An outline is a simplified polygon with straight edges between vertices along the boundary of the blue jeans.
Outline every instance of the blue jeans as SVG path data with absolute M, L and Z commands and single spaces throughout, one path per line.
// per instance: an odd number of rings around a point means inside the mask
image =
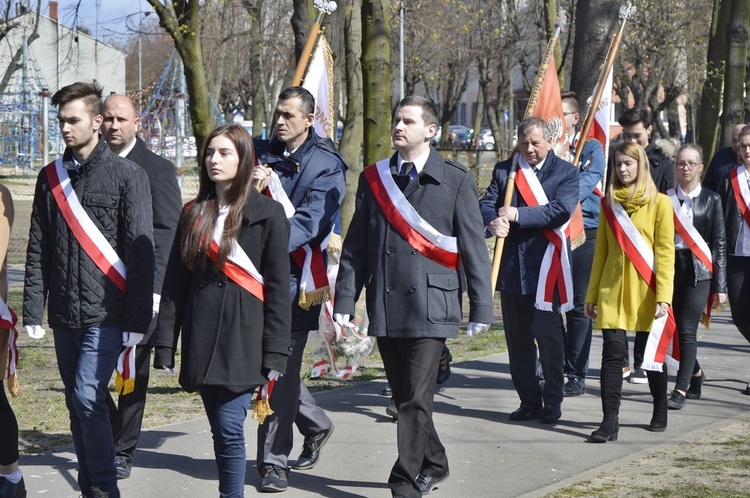
M 213 437 L 214 450 L 219 477 L 219 492 L 221 498 L 240 498 L 244 496 L 244 488 L 246 468 L 246 452 L 244 434 L 244 424 L 253 392 L 235 393 L 221 386 L 207 386 L 203 385 L 199 390 L 210 425 Z
M 109 382 L 113 373 L 122 344 L 122 330 L 120 326 L 103 325 L 86 328 L 57 328 L 53 331 L 58 367 L 65 389 L 65 396 L 71 422 L 71 431 L 79 464 L 78 483 L 85 497 L 94 486 L 115 493 L 110 496 L 119 497 L 114 461 L 115 455 L 108 409 L 106 402 Z

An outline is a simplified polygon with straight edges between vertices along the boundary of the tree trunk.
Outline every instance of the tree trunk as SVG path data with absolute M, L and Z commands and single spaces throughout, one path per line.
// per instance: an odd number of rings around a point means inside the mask
M 591 96 L 598 80 L 602 67 L 606 59 L 608 49 L 619 25 L 618 10 L 621 4 L 620 0 L 579 0 L 576 9 L 575 34 L 570 89 L 576 92 L 581 110 L 585 111 L 587 98 Z
M 160 25 L 165 29 L 172 39 L 183 63 L 188 95 L 190 118 L 198 152 L 202 150 L 205 140 L 213 129 L 215 124 L 210 109 L 210 104 L 202 50 L 200 13 L 201 7 L 199 0 L 174 0 L 169 8 L 159 0 L 148 0 L 160 19 Z
M 363 64 L 364 156 L 364 164 L 370 164 L 391 155 L 391 80 L 389 26 L 390 0 L 363 0 L 363 45 L 362 60 Z
M 341 208 L 341 235 L 345 235 L 355 208 L 355 197 L 359 176 L 362 170 L 360 159 L 362 149 L 363 129 L 363 97 L 362 66 L 361 62 L 362 50 L 362 0 L 345 0 L 345 43 L 346 115 L 344 119 L 343 133 L 339 149 L 348 167 L 346 178 L 346 192 Z
M 706 68 L 706 79 L 703 86 L 700 105 L 700 117 L 698 121 L 698 140 L 704 151 L 704 158 L 707 160 L 712 157 L 717 148 L 721 99 L 722 89 L 725 71 L 727 42 L 726 33 L 731 11 L 731 2 L 727 0 L 714 0 L 713 13 L 708 45 Z
M 724 83 L 723 111 L 721 119 L 722 131 L 722 143 L 731 143 L 731 131 L 734 125 L 742 123 L 744 118 L 744 104 L 745 74 L 748 50 L 747 45 L 750 38 L 750 0 L 736 0 L 732 2 L 731 17 L 726 31 L 727 41 L 727 65 Z

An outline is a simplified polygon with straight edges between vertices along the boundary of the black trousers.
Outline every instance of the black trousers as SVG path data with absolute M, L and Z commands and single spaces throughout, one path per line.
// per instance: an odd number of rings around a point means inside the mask
M 116 404 L 109 392 L 107 402 L 109 408 L 116 456 L 122 456 L 132 463 L 134 452 L 136 448 L 141 431 L 149 381 L 152 345 L 137 345 L 135 352 L 135 367 L 136 371 L 134 391 L 128 394 L 119 396 Z
M 675 284 L 672 304 L 676 322 L 680 352 L 680 362 L 676 380 L 675 389 L 685 392 L 688 388 L 692 374 L 696 371 L 697 361 L 697 329 L 702 313 L 705 309 L 712 282 L 709 280 L 694 282 L 694 278 L 691 274 L 689 279 L 680 277 L 681 273 L 677 273 Z
M 565 374 L 569 377 L 574 377 L 585 379 L 587 375 L 592 335 L 592 321 L 584 314 L 584 303 L 591 271 L 596 241 L 596 229 L 586 229 L 586 242 L 572 252 L 573 283 L 574 297 L 574 308 L 566 313 L 567 327 L 565 334 Z
M 731 314 L 735 325 L 748 342 L 750 342 L 750 299 L 750 257 L 746 257 L 727 255 L 727 283 L 728 297 L 731 308 Z
M 394 401 L 398 409 L 397 432 L 398 457 L 392 468 L 388 483 L 394 495 L 400 494 L 410 498 L 421 498 L 421 493 L 417 487 L 416 478 L 419 473 L 435 477 L 441 477 L 447 474 L 449 470 L 446 452 L 438 436 L 432 420 L 435 386 L 441 356 L 445 339 L 437 338 L 398 339 L 378 336 L 378 346 L 384 365 L 388 382 L 392 389 Z
M 19 438 L 17 420 L 7 398 L 3 381 L 0 379 L 0 422 L 0 460 L 0 465 L 7 466 L 19 461 Z
M 560 405 L 563 400 L 565 350 L 563 332 L 562 316 L 559 312 L 537 310 L 534 305 L 536 296 L 508 293 L 501 293 L 501 300 L 504 326 L 509 355 L 511 378 L 524 408 L 537 409 L 546 406 Z M 539 383 L 536 370 L 537 352 L 538 344 L 538 356 L 544 375 L 544 388 Z

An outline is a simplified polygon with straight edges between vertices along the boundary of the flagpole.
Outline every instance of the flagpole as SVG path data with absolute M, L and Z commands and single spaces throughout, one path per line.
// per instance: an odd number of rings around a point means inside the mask
M 563 31 L 565 23 L 565 17 L 562 11 L 559 11 L 556 23 L 556 28 L 548 42 L 539 67 L 535 81 L 524 115 L 524 119 L 530 116 L 534 113 L 539 93 L 541 89 L 547 70 L 550 70 L 549 62 L 560 34 Z M 491 277 L 491 284 L 492 292 L 495 292 L 501 261 L 505 238 L 496 238 L 493 254 Z M 515 186 L 515 181 L 518 159 L 518 152 L 514 153 L 512 163 L 506 185 L 503 207 L 510 207 Z M 557 71 L 555 66 L 552 70 Z
M 626 22 L 630 18 L 635 14 L 636 8 L 629 2 L 627 6 L 621 6 L 619 13 L 621 24 L 619 29 L 609 48 L 606 60 L 598 81 L 597 88 L 583 124 L 578 142 L 576 146 L 573 164 L 577 166 L 591 127 L 603 93 L 606 81 L 613 66 L 622 38 Z
M 299 60 L 290 86 L 300 86 L 303 81 L 310 63 L 313 54 L 323 33 L 324 29 L 321 25 L 324 16 L 332 13 L 336 10 L 337 6 L 336 2 L 331 0 L 315 0 L 314 5 L 317 11 L 317 15 L 308 35 L 307 39 Z M 255 188 L 260 192 L 262 183 L 259 179 L 253 182 Z M 276 122 L 269 137 L 272 139 L 276 136 Z

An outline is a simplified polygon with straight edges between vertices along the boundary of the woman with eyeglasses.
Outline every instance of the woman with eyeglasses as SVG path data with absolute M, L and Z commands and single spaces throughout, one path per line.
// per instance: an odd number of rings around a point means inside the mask
M 675 280 L 672 304 L 676 322 L 680 355 L 675 387 L 668 402 L 669 409 L 683 409 L 687 399 L 700 399 L 705 375 L 697 360 L 697 328 L 704 312 L 709 313 L 713 302 L 724 303 L 726 299 L 726 242 L 721 200 L 718 194 L 702 187 L 700 181 L 703 172 L 702 151 L 700 145 L 686 144 L 678 150 L 675 162 L 675 170 L 678 186 L 667 191 L 673 207 L 675 226 Z
M 731 169 L 720 181 L 718 190 L 723 207 L 726 235 L 726 270 L 727 290 L 733 322 L 742 335 L 750 342 L 750 286 L 750 209 L 750 171 L 750 125 L 742 128 L 739 135 L 739 156 L 743 163 Z M 750 395 L 750 384 L 741 392 L 746 395 Z
M 601 329 L 603 338 L 602 363 L 600 376 L 603 418 L 599 428 L 591 434 L 591 441 L 599 443 L 617 440 L 619 431 L 619 412 L 623 379 L 621 370 L 627 354 L 626 330 L 636 330 L 636 347 L 642 346 L 643 351 L 654 321 L 666 316 L 673 293 L 674 273 L 674 224 L 669 199 L 658 191 L 649 172 L 650 163 L 644 149 L 636 143 L 627 142 L 619 144 L 614 153 L 614 169 L 606 196 L 602 201 L 600 219 L 591 273 L 583 310 L 589 318 L 596 321 L 596 328 Z M 659 433 L 667 428 L 667 374 L 665 365 L 661 371 L 647 371 L 648 381 L 653 400 L 653 415 L 648 429 Z

